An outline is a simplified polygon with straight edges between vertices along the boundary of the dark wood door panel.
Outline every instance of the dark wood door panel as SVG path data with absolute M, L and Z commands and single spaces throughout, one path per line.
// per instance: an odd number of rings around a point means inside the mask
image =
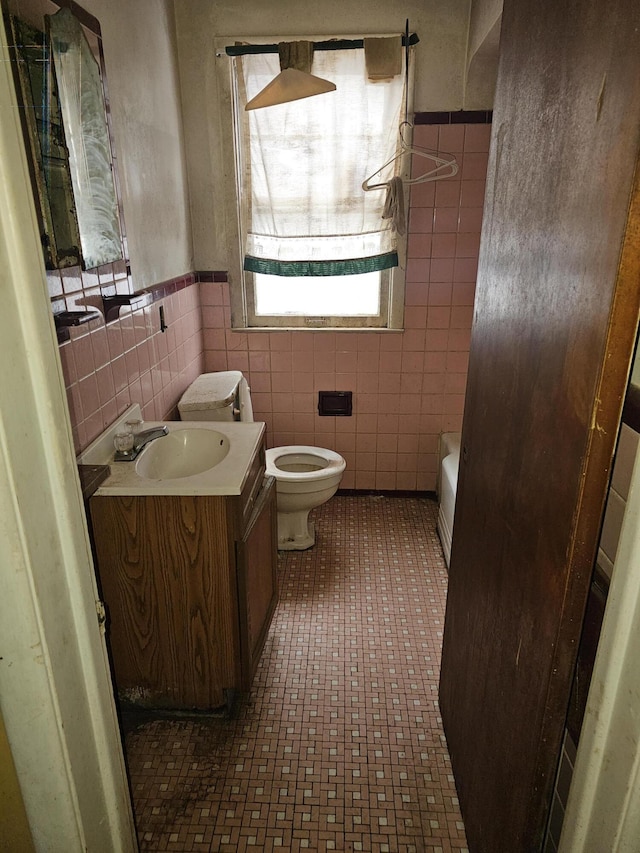
M 513 853 L 540 850 L 571 684 L 572 674 L 637 322 L 640 280 L 634 176 L 640 140 L 640 7 L 635 0 L 556 2 L 552 0 L 507 0 L 504 7 L 501 50 L 462 441 L 462 451 L 443 649 L 440 701 L 471 853 Z

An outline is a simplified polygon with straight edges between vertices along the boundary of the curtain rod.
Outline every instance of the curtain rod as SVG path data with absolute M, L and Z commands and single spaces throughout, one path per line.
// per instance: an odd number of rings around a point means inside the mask
M 225 49 L 226 54 L 230 56 L 237 56 L 253 54 L 257 54 L 278 53 L 278 44 L 237 44 L 228 46 Z M 364 48 L 364 38 L 358 39 L 336 39 L 323 41 L 313 42 L 313 47 L 315 51 L 324 50 L 337 50 L 360 49 Z M 415 33 L 411 33 L 408 38 L 403 34 L 402 41 L 403 46 L 412 46 L 419 42 L 419 36 Z

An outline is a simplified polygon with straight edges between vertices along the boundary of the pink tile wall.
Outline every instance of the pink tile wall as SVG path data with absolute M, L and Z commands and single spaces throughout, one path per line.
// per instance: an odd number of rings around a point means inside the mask
M 76 451 L 81 451 L 132 403 L 141 403 L 144 420 L 161 420 L 175 416 L 175 407 L 184 390 L 203 371 L 202 324 L 199 287 L 192 285 L 136 311 L 126 308 L 120 308 L 120 318 L 106 325 L 101 319 L 71 329 L 71 339 L 59 347 Z M 166 332 L 160 332 L 159 305 L 164 305 Z
M 404 332 L 283 331 L 242 333 L 231 331 L 228 284 L 201 283 L 205 371 L 240 369 L 250 380 L 255 418 L 266 421 L 268 445 L 307 444 L 335 449 L 345 457 L 347 465 L 342 488 L 397 490 L 431 490 L 435 489 L 439 433 L 461 428 L 490 134 L 490 125 L 420 125 L 414 131 L 414 145 L 456 155 L 460 170 L 454 178 L 416 185 L 411 188 Z M 353 417 L 318 417 L 317 390 L 353 390 Z M 414 156 L 413 174 L 421 174 L 429 168 L 429 161 Z
M 208 283 L 192 286 L 136 312 L 121 308 L 121 318 L 105 326 L 102 320 L 71 329 L 71 338 L 60 350 L 76 450 L 81 451 L 132 402 L 140 402 L 147 421 L 175 416 L 175 406 L 184 390 L 202 370 L 240 369 L 249 377 L 256 419 L 267 421 L 269 445 L 313 444 L 336 449 L 348 463 L 342 484 L 343 488 L 372 489 L 431 490 L 435 488 L 439 432 L 461 428 L 490 132 L 488 125 L 422 125 L 415 128 L 414 144 L 456 156 L 460 169 L 454 178 L 411 187 L 404 332 L 343 332 L 323 331 L 232 333 L 227 283 Z M 97 271 L 80 275 L 72 271 L 48 275 L 52 299 L 64 299 L 68 309 L 98 302 L 104 286 Z M 350 419 L 317 416 L 317 390 L 353 390 L 354 414 Z M 164 304 L 168 330 L 160 333 L 158 305 Z M 421 174 L 428 161 L 414 157 L 414 174 Z M 122 293 L 131 290 L 123 270 Z M 119 280 L 107 284 L 120 293 Z

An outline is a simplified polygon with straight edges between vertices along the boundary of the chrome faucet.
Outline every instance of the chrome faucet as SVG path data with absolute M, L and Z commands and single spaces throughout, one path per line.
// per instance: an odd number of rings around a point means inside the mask
M 114 461 L 134 461 L 142 451 L 146 445 L 156 439 L 167 435 L 169 431 L 166 425 L 154 427 L 141 431 L 134 436 L 134 443 L 131 450 L 123 451 L 116 451 L 114 457 Z

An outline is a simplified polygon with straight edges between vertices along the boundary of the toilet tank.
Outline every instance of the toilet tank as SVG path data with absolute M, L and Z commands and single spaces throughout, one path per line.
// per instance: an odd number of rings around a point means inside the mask
M 243 374 L 239 371 L 223 371 L 202 374 L 189 386 L 178 403 L 178 408 L 181 420 L 186 421 L 231 421 L 239 419 L 239 412 L 238 389 Z

